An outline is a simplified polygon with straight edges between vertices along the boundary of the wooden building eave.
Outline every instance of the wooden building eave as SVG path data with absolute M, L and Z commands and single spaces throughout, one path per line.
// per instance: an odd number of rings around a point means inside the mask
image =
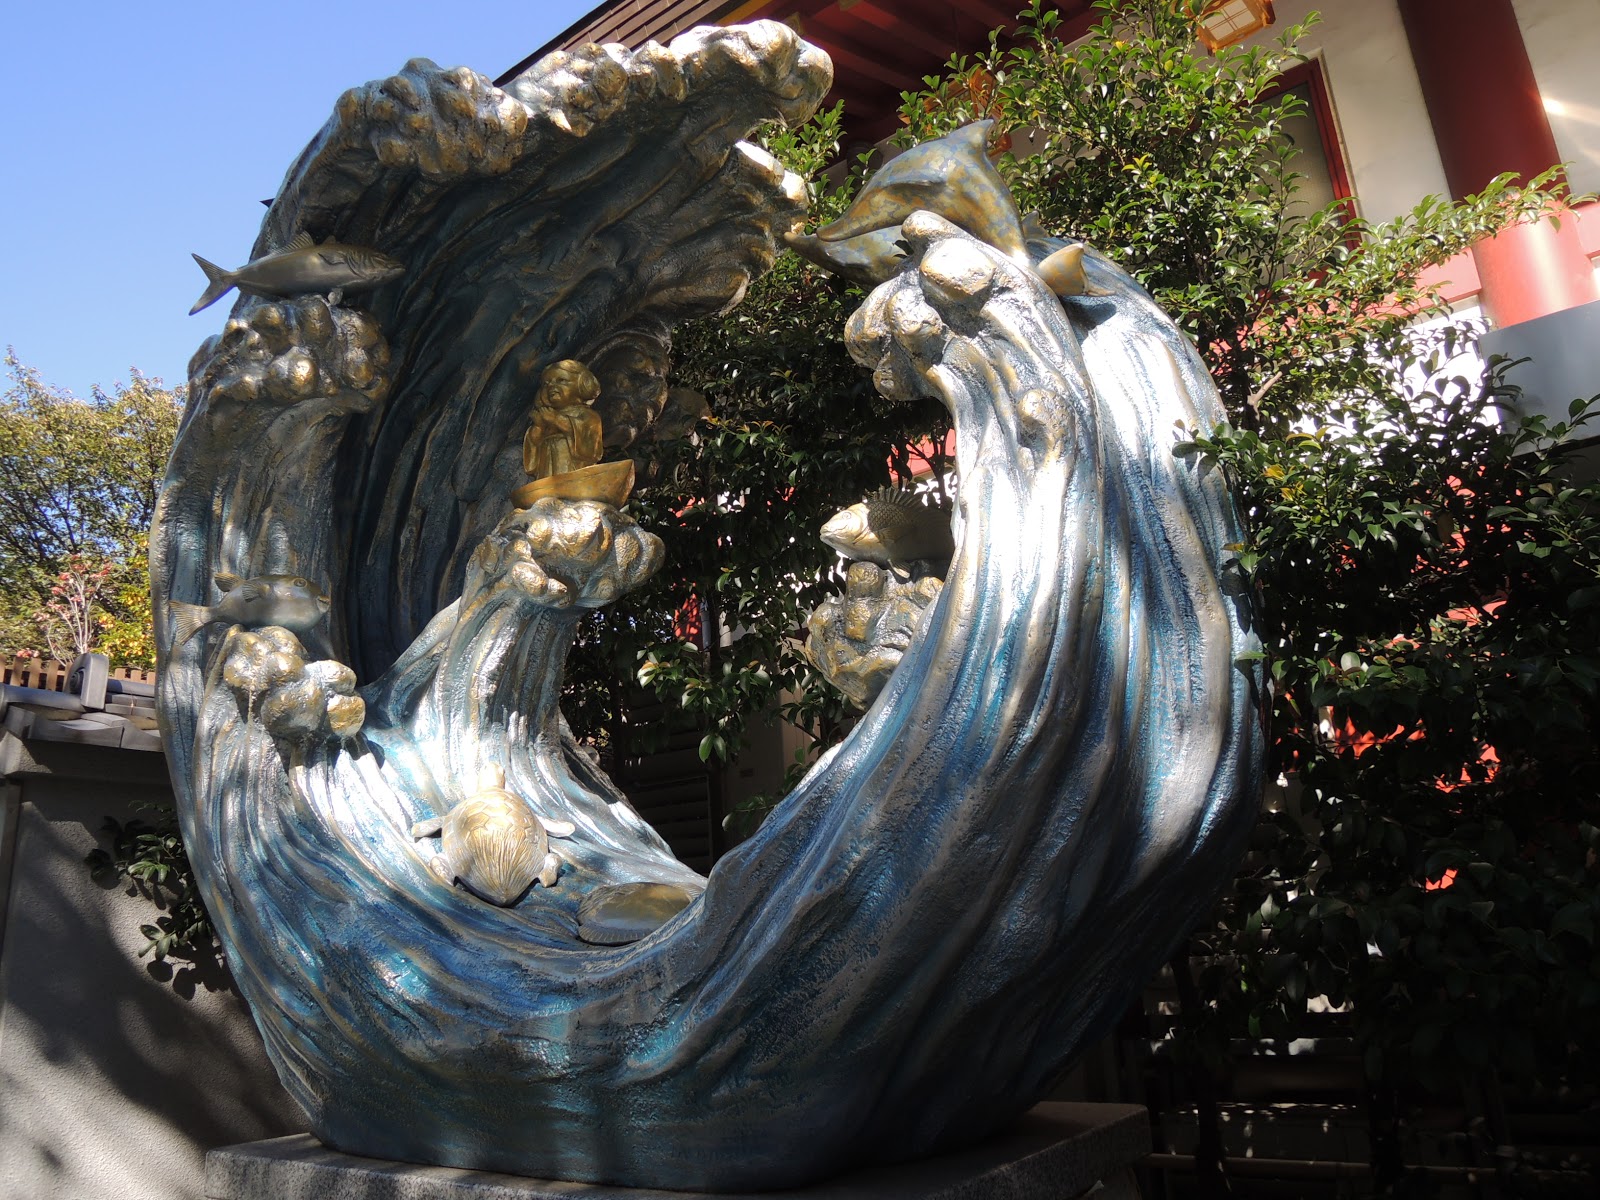
M 831 55 L 835 64 L 835 83 L 824 104 L 844 101 L 846 126 L 852 141 L 876 141 L 890 134 L 897 125 L 902 93 L 922 90 L 925 77 L 940 74 L 953 54 L 975 54 L 987 47 L 990 30 L 1015 25 L 1014 0 L 609 0 L 520 61 L 495 82 L 506 83 L 544 55 L 592 42 L 617 42 L 635 50 L 650 40 L 665 42 L 697 24 L 731 24 L 762 19 L 782 20 Z M 1092 9 L 1089 0 L 1060 0 L 1060 36 L 1069 42 L 1083 35 L 1101 14 Z

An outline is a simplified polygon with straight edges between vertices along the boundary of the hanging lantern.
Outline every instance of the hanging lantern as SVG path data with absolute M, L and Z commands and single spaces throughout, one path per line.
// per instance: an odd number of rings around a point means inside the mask
M 1212 54 L 1222 48 L 1236 43 L 1275 22 L 1272 0 L 1216 0 L 1205 7 L 1196 19 L 1199 40 Z

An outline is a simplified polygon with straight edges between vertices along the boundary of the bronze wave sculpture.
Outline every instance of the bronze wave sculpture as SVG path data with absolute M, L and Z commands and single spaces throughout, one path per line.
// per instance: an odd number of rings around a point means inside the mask
M 608 602 L 661 566 L 661 543 L 608 501 L 545 495 L 512 509 L 531 394 L 546 366 L 569 359 L 638 384 L 601 399 L 634 422 L 662 410 L 672 322 L 732 305 L 803 217 L 805 186 L 744 138 L 764 119 L 802 120 L 829 87 L 828 60 L 779 24 L 686 33 L 667 47 L 592 47 L 547 58 L 500 92 L 475 75 L 413 60 L 398 76 L 350 92 L 285 178 L 252 260 L 301 238 L 372 249 L 405 266 L 350 307 L 315 295 L 245 295 L 191 364 L 191 395 L 152 539 L 164 735 L 193 862 L 232 967 L 281 1076 L 326 1144 L 363 1155 L 622 1184 L 714 1190 L 790 1187 L 869 1160 L 909 1157 L 985 1136 L 1031 1105 L 1161 960 L 1225 877 L 1254 815 L 1261 736 L 1246 603 L 1225 582 L 1224 549 L 1240 532 L 1221 474 L 1167 453 L 1175 422 L 1218 419 L 1216 395 L 1191 346 L 1139 288 L 1101 257 L 1084 255 L 1089 290 L 1064 305 L 1030 267 L 1059 244 L 1003 254 L 930 211 L 895 215 L 909 253 L 849 324 L 849 346 L 891 397 L 934 391 L 954 412 L 963 474 L 950 570 L 897 668 L 857 728 L 747 841 L 702 878 L 679 863 L 573 741 L 556 706 L 564 656 L 581 610 Z M 229 624 L 215 582 L 288 576 L 327 590 L 328 619 L 310 626 Z M 532 815 L 501 821 L 537 842 L 489 899 L 451 883 L 483 864 L 464 831 L 447 848 L 430 837 L 480 808 L 499 821 L 520 799 Z M 578 933 L 610 897 L 647 894 L 678 914 L 631 945 L 594 945 Z M 175 636 L 177 603 L 221 613 L 184 640 Z

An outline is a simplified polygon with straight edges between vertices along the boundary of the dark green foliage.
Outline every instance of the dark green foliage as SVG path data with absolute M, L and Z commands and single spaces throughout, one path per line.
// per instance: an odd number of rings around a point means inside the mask
M 124 824 L 108 816 L 103 827 L 111 847 L 93 850 L 84 858 L 95 878 L 110 884 L 124 882 L 163 913 L 153 924 L 140 925 L 140 932 L 149 940 L 139 955 L 151 954 L 158 961 L 173 957 L 190 960 L 215 956 L 216 944 L 211 922 L 198 894 L 193 873 L 178 830 L 175 814 L 165 810 L 154 826 L 136 818 Z
M 1253 536 L 1237 555 L 1264 596 L 1278 768 L 1290 782 L 1264 821 L 1258 856 L 1201 940 L 1210 952 L 1242 955 L 1238 977 L 1214 980 L 1214 997 L 1250 1035 L 1283 1036 L 1312 994 L 1350 1004 L 1372 1080 L 1448 1086 L 1464 1071 L 1494 1069 L 1512 1081 L 1556 1090 L 1591 1079 L 1600 1063 L 1600 964 L 1594 945 L 1599 912 L 1600 789 L 1595 733 L 1600 712 L 1600 486 L 1575 481 L 1570 443 L 1549 449 L 1543 421 L 1502 429 L 1486 410 L 1495 398 L 1475 381 L 1434 378 L 1426 389 L 1375 395 L 1345 420 L 1274 440 L 1225 428 L 1179 448 L 1208 456 L 1238 475 L 1253 513 Z M 1583 433 L 1589 410 L 1575 403 L 1573 415 Z
M 842 699 L 813 675 L 800 653 L 798 636 L 812 607 L 843 586 L 836 557 L 817 537 L 826 518 L 889 480 L 890 463 L 901 478 L 922 466 L 918 445 L 942 446 L 949 419 L 936 402 L 898 406 L 875 393 L 868 372 L 851 362 L 842 343 L 843 322 L 860 302 L 861 291 L 786 253 L 730 315 L 681 327 L 675 338 L 673 383 L 703 392 L 714 414 L 693 439 L 648 448 L 633 506 L 636 519 L 667 541 L 667 564 L 650 585 L 591 618 L 574 647 L 563 708 L 578 735 L 605 744 L 623 713 L 632 677 L 699 722 L 704 731 L 699 756 L 716 770 L 739 753 L 749 721 L 780 713 L 816 738 L 819 749 L 837 739 L 848 714 Z M 816 177 L 838 149 L 838 109 L 797 131 L 771 130 L 766 145 L 793 170 Z M 674 633 L 675 616 L 698 610 L 703 628 L 734 630 L 733 645 L 704 648 Z M 820 225 L 842 210 L 860 180 L 853 174 L 837 187 L 817 184 L 812 221 Z

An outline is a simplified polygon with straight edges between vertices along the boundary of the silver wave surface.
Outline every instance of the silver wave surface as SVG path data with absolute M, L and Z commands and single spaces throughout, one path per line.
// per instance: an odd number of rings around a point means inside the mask
M 546 362 L 648 352 L 664 363 L 672 322 L 734 302 L 802 212 L 804 187 L 740 139 L 762 119 L 800 119 L 828 89 L 827 59 L 780 25 L 694 32 L 636 54 L 599 46 L 547 59 L 502 92 L 423 62 L 350 94 L 286 178 L 252 258 L 304 231 L 382 250 L 409 268 L 355 311 L 320 301 L 240 299 L 224 333 L 201 348 L 153 540 L 164 735 L 193 862 L 234 972 L 283 1079 L 327 1144 L 364 1155 L 627 1185 L 720 1190 L 791 1187 L 865 1161 L 906 1158 L 985 1136 L 1031 1105 L 1141 984 L 1225 879 L 1254 813 L 1261 736 L 1245 606 L 1224 584 L 1222 547 L 1240 534 L 1221 476 L 1169 454 L 1174 422 L 1216 420 L 1217 398 L 1191 346 L 1141 290 L 1100 258 L 1086 264 L 1099 295 L 1061 304 L 1034 274 L 929 213 L 905 221 L 911 257 L 850 322 L 850 346 L 890 396 L 935 391 L 955 413 L 963 481 L 948 581 L 901 666 L 850 738 L 703 881 L 677 861 L 573 743 L 555 706 L 563 663 L 581 609 L 606 603 L 660 565 L 660 543 L 608 505 L 551 501 L 508 515 L 532 381 Z M 408 829 L 461 801 L 491 763 L 543 819 L 574 823 L 559 881 L 501 909 L 433 878 Z M 215 575 L 295 574 L 330 582 L 332 620 L 311 632 L 208 630 L 175 646 L 167 601 L 209 604 Z M 599 887 L 657 881 L 704 892 L 656 933 L 628 947 L 590 947 L 575 937 L 578 906 Z

